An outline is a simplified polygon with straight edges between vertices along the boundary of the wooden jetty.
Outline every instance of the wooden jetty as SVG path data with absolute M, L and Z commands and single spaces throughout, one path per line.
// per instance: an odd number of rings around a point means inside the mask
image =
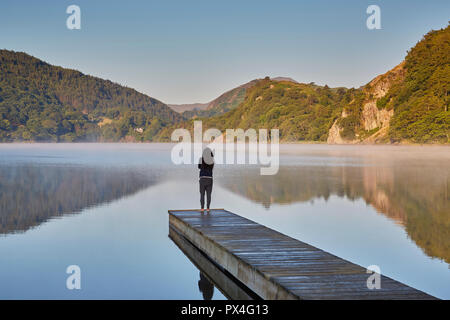
M 425 293 L 382 275 L 381 276 L 381 289 L 368 289 L 367 282 L 370 275 L 363 267 L 350 262 L 329 253 L 223 209 L 212 209 L 210 213 L 202 213 L 198 210 L 169 210 L 169 225 L 172 239 L 176 238 L 177 243 L 189 244 L 189 250 L 182 249 L 191 259 L 196 254 L 196 259 L 206 257 L 232 277 L 249 295 L 241 292 L 236 296 L 249 298 L 255 296 L 264 299 L 423 299 L 436 299 Z M 193 248 L 197 249 L 202 254 L 194 253 Z

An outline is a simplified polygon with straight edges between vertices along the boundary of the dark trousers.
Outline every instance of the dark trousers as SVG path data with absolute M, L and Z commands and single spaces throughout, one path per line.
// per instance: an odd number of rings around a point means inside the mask
M 200 178 L 200 200 L 202 210 L 204 207 L 205 197 L 205 192 L 207 196 L 207 207 L 209 210 L 211 201 L 211 196 L 213 184 L 213 179 L 211 178 Z

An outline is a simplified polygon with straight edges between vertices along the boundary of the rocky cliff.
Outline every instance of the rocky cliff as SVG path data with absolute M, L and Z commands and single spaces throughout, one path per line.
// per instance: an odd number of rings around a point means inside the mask
M 409 51 L 403 62 L 388 72 L 375 78 L 369 83 L 355 92 L 355 99 L 343 107 L 344 111 L 333 123 L 328 136 L 328 143 L 446 143 L 450 143 L 450 38 L 450 25 L 443 29 L 430 31 Z
M 384 74 L 378 76 L 362 88 L 362 97 L 359 105 L 353 101 L 349 104 L 349 108 L 344 107 L 340 118 L 336 119 L 329 131 L 327 143 L 332 144 L 374 143 L 379 142 L 383 142 L 387 137 L 390 120 L 394 114 L 394 109 L 379 108 L 376 103 L 381 99 L 385 97 L 391 87 L 397 83 L 403 81 L 405 74 L 405 62 L 402 62 L 391 70 Z M 356 131 L 353 138 L 342 136 L 341 133 L 344 129 L 340 124 L 341 120 L 346 118 L 353 113 L 358 113 L 357 121 L 358 120 Z

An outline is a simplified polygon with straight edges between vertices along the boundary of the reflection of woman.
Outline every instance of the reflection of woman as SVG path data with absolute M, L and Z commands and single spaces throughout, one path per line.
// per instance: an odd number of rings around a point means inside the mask
M 212 175 L 213 173 L 214 162 L 212 150 L 208 148 L 204 148 L 203 155 L 199 162 L 198 167 L 200 170 L 199 176 L 200 192 L 200 197 L 201 211 L 204 212 L 205 192 L 207 197 L 207 212 L 209 213 L 210 208 L 211 196 L 213 184 L 213 177 Z
M 211 300 L 212 296 L 213 298 L 214 289 L 214 285 L 204 276 L 202 272 L 200 272 L 200 280 L 198 281 L 198 285 L 199 289 L 202 293 L 204 300 Z

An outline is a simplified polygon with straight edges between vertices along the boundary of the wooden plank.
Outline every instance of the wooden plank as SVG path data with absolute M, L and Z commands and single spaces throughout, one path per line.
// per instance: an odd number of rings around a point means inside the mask
M 434 297 L 385 276 L 381 274 L 381 289 L 371 289 L 367 288 L 367 280 L 370 275 L 365 268 L 322 250 L 223 209 L 212 209 L 209 214 L 198 210 L 169 210 L 170 227 L 173 228 L 212 260 L 261 297 L 268 299 L 426 299 L 434 299 Z

